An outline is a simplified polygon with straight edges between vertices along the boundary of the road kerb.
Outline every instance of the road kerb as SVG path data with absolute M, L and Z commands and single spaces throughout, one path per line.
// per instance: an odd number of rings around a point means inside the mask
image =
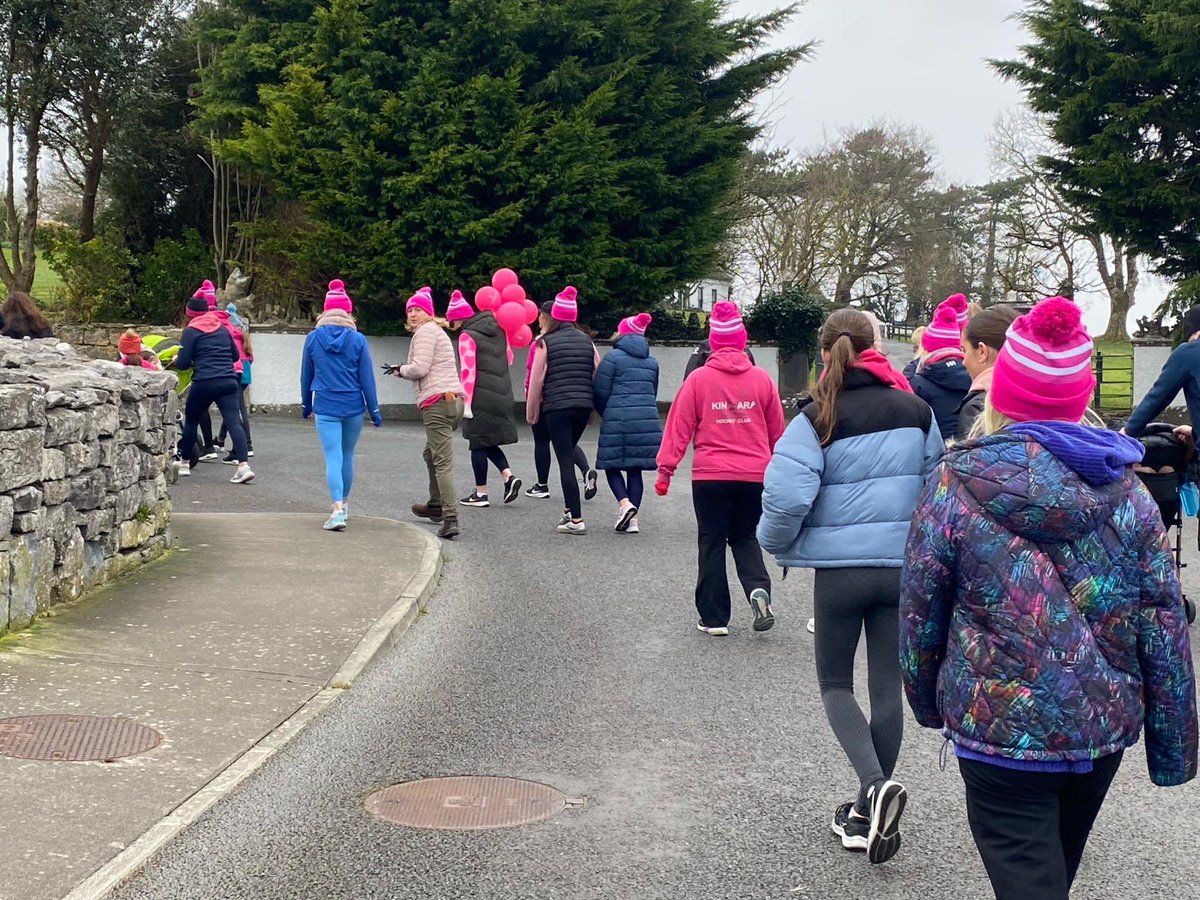
M 426 542 L 420 562 L 400 597 L 372 626 L 324 688 L 126 848 L 77 885 L 61 900 L 102 900 L 151 861 L 161 850 L 195 822 L 209 809 L 233 791 L 332 705 L 375 660 L 394 645 L 416 619 L 435 589 L 440 577 L 443 559 L 440 541 L 414 526 L 406 526 L 421 534 Z

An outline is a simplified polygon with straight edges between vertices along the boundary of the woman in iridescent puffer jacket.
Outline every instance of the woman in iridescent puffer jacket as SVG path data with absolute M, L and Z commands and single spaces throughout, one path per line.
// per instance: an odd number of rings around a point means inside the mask
M 915 513 L 902 580 L 901 659 L 908 700 L 921 726 L 943 729 L 958 758 L 972 833 L 998 900 L 1066 900 L 1091 829 L 1126 749 L 1137 742 L 1144 728 L 1151 779 L 1159 786 L 1183 785 L 1197 774 L 1197 725 L 1193 666 L 1179 585 L 1156 504 L 1131 469 L 1142 457 L 1142 445 L 1122 435 L 1082 424 L 1093 390 L 1092 341 L 1081 325 L 1079 308 L 1065 298 L 1051 298 L 1016 320 L 999 355 L 976 438 L 952 449 L 932 475 Z

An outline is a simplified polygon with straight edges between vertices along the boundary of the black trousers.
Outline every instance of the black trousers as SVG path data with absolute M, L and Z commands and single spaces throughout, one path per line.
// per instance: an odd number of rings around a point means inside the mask
M 575 521 L 582 518 L 580 489 L 574 473 L 575 463 L 575 452 L 591 418 L 591 408 L 577 407 L 544 413 L 552 447 L 558 463 L 564 498 L 564 507 Z
M 245 383 L 240 384 L 239 406 L 241 421 L 246 436 L 248 448 L 252 450 L 252 438 L 246 401 L 246 392 L 249 385 Z M 228 425 L 223 419 L 222 424 L 217 436 L 217 444 L 223 446 L 226 437 L 228 433 Z
M 215 401 L 224 420 L 228 425 L 233 444 L 232 452 L 235 460 L 245 462 L 248 458 L 246 435 L 241 425 L 238 406 L 239 390 L 238 379 L 232 377 L 209 380 L 194 381 L 189 389 L 184 411 L 185 415 L 183 430 L 178 447 L 182 459 L 194 460 L 196 456 L 195 446 L 197 430 L 202 416 Z
M 1018 771 L 967 759 L 957 760 L 966 788 L 967 813 L 975 843 L 986 868 L 997 900 L 1067 900 L 1091 829 L 1122 760 L 1122 751 L 1096 760 L 1092 773 L 1077 775 Z
M 697 523 L 698 549 L 698 579 L 695 592 L 695 600 L 701 623 L 709 627 L 728 626 L 731 612 L 731 600 L 726 569 L 726 545 L 732 550 L 738 577 L 747 598 L 754 589 L 770 590 L 770 580 L 756 536 L 756 530 L 761 514 L 762 483 L 730 481 L 692 481 L 693 502 Z

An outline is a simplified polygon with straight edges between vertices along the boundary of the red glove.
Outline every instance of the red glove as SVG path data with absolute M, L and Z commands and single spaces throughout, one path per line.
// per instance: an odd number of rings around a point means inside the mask
M 660 473 L 655 484 L 655 491 L 658 496 L 665 496 L 668 494 L 670 483 L 670 478 Z

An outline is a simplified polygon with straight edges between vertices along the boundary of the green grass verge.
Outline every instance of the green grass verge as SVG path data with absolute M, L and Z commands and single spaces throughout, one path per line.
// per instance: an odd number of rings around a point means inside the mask
M 31 293 L 40 306 L 44 308 L 52 306 L 62 297 L 62 280 L 53 270 L 43 256 L 37 256 L 36 267 Z M 6 245 L 3 250 L 6 261 L 11 265 L 11 252 Z

